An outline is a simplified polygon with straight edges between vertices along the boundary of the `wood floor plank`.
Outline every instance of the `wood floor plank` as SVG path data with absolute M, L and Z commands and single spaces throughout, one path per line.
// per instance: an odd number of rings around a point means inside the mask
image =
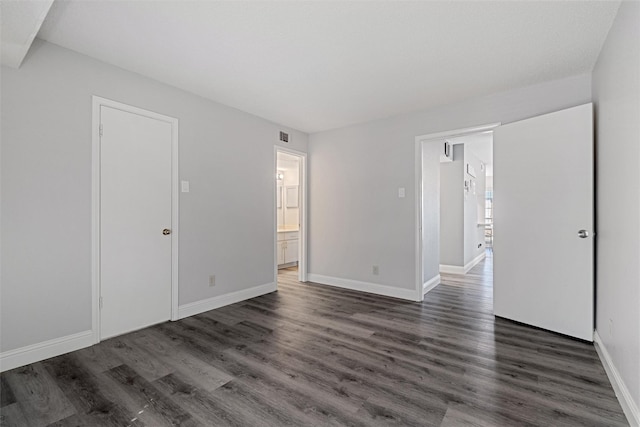
M 0 408 L 4 407 L 11 404 L 16 403 L 16 399 L 11 388 L 8 383 L 5 375 L 0 378 Z
M 210 393 L 200 390 L 186 382 L 181 377 L 179 373 L 172 373 L 153 382 L 156 387 L 168 397 L 199 421 L 202 425 L 229 426 L 244 426 L 251 425 L 245 417 L 240 413 L 229 411 L 214 398 Z
M 184 377 L 189 378 L 190 382 L 200 388 L 211 392 L 234 378 L 223 371 L 216 368 L 178 347 L 161 333 L 151 327 L 137 333 L 134 338 L 138 345 L 144 347 L 147 351 L 151 353 L 174 372 L 180 372 Z
M 73 406 L 63 392 L 58 382 L 46 371 L 41 363 L 35 363 L 6 373 L 5 378 L 15 396 L 16 401 L 31 425 L 45 425 L 62 419 L 72 415 L 76 412 Z
M 81 415 L 75 414 L 71 416 L 64 419 L 48 425 L 47 427 L 83 427 L 87 425 L 85 420 Z
M 5 427 L 20 427 L 33 425 L 37 425 L 43 423 L 38 418 L 31 416 L 27 417 L 23 409 L 28 409 L 28 406 L 26 407 L 16 402 L 3 406 L 0 410 L 0 426 Z
M 252 373 L 248 376 L 241 373 L 240 378 L 246 381 L 250 378 L 266 385 L 280 394 L 284 392 L 294 399 L 297 406 L 304 406 L 306 412 L 310 412 L 321 415 L 321 419 L 318 424 L 329 424 L 337 420 L 339 425 L 366 426 L 366 419 L 360 419 L 355 414 L 360 410 L 363 400 L 349 395 L 337 387 L 331 387 L 309 374 L 291 369 L 284 369 L 282 365 L 271 359 L 269 363 L 264 363 L 264 359 L 257 359 L 249 356 L 240 351 L 234 349 L 230 349 L 225 352 L 232 358 Z
M 72 353 L 43 361 L 47 370 L 64 391 L 65 395 L 72 403 L 78 418 L 83 425 L 116 426 L 142 426 L 145 424 L 134 418 L 133 414 L 125 409 L 115 398 L 114 393 L 110 390 L 88 369 L 82 366 Z
M 139 419 L 146 424 L 150 425 L 159 426 L 169 425 L 194 426 L 198 425 L 185 410 L 170 399 L 161 394 L 153 385 L 140 376 L 132 369 L 126 365 L 120 365 L 109 370 L 105 374 L 119 383 L 122 389 L 126 393 L 134 400 L 136 405 L 139 408 L 134 417 Z
M 305 324 L 311 316 L 314 322 L 321 324 L 325 327 L 345 332 L 360 337 L 367 337 L 374 333 L 372 330 L 366 329 L 353 324 L 348 324 L 337 318 L 339 316 L 331 316 L 315 313 L 315 314 L 301 310 L 288 307 L 275 307 L 272 305 L 266 304 L 260 301 L 250 301 L 244 306 L 248 309 L 251 309 L 262 313 L 266 313 L 277 318 Z
M 285 412 L 291 414 L 292 420 L 299 420 L 295 425 L 316 425 L 339 426 L 349 425 L 354 426 L 361 426 L 365 424 L 355 418 L 349 410 L 344 411 L 331 405 L 324 400 L 316 399 L 313 395 L 301 393 L 294 387 L 289 387 L 285 384 L 261 381 L 250 375 L 241 375 L 233 382 L 247 389 L 252 394 L 264 402 Z
M 110 339 L 100 344 L 105 346 L 118 357 L 145 379 L 151 381 L 167 375 L 174 370 L 164 363 L 151 352 L 138 345 L 135 339 L 135 335 L 126 335 Z
M 243 414 L 245 425 L 259 425 L 276 427 L 283 426 L 292 426 L 303 425 L 309 422 L 299 411 L 293 411 L 289 408 L 282 405 L 274 404 L 273 400 L 266 400 L 259 394 L 254 392 L 252 388 L 246 387 L 246 383 L 231 381 L 219 388 L 212 394 L 230 411 Z
M 460 404 L 452 404 L 449 407 L 439 427 L 491 427 L 512 426 L 513 420 L 503 417 L 495 413 L 479 410 L 468 405 Z
M 110 350 L 108 346 L 108 342 L 102 342 L 101 344 L 82 349 L 74 353 L 74 356 L 88 369 L 94 373 L 101 373 L 120 365 L 124 362 L 118 357 L 116 353 Z

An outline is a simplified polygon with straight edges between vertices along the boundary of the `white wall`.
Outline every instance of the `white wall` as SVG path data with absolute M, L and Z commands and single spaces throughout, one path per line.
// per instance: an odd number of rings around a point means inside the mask
M 2 67 L 1 91 L 2 193 L 1 230 L 2 234 L 1 285 L 1 352 L 91 329 L 91 126 L 92 94 L 178 118 L 180 122 L 180 178 L 191 182 L 191 192 L 180 194 L 180 305 L 272 282 L 274 271 L 274 149 L 280 129 L 290 132 L 289 148 L 307 151 L 307 135 L 106 64 L 51 44 L 37 41 L 19 71 Z M 216 287 L 208 287 L 209 274 L 216 274 Z
M 479 216 L 484 216 L 484 202 L 485 180 L 484 171 L 481 170 L 481 161 L 468 147 L 464 142 L 453 145 L 453 161 L 441 164 L 440 246 L 440 264 L 447 266 L 464 267 L 484 252 L 484 228 L 478 227 Z M 470 176 L 467 172 L 468 163 L 475 169 L 476 177 Z M 475 195 L 471 186 L 471 180 L 475 181 Z M 469 191 L 465 192 L 465 180 L 469 186 Z M 482 245 L 478 249 L 478 244 Z
M 595 110 L 596 144 L 597 236 L 597 263 L 596 330 L 638 409 L 640 405 L 640 174 L 640 49 L 640 2 L 623 2 L 593 72 L 593 91 Z
M 484 172 L 481 168 L 481 161 L 464 143 L 464 180 L 473 181 L 475 184 L 475 195 L 471 186 L 467 195 L 464 199 L 464 255 L 463 266 L 468 264 L 484 252 L 485 248 L 484 243 L 484 227 L 478 227 L 479 222 L 485 223 L 479 220 L 480 215 L 484 216 L 485 180 Z M 467 172 L 467 164 L 470 164 L 475 170 L 475 177 L 471 177 Z
M 309 271 L 314 274 L 382 285 L 398 289 L 415 289 L 415 244 L 414 233 L 417 228 L 415 214 L 415 136 L 501 121 L 506 123 L 581 104 L 591 101 L 591 75 L 582 75 L 511 91 L 492 95 L 438 108 L 310 135 L 309 154 L 309 222 Z M 406 198 L 398 198 L 399 187 L 406 188 Z M 379 265 L 379 276 L 371 274 L 373 264 Z
M 464 182 L 465 176 L 464 165 L 464 144 L 452 145 L 453 161 L 440 164 L 441 201 L 440 206 L 440 259 L 439 264 L 451 266 L 464 267 L 464 241 L 465 237 L 464 228 Z
M 428 282 L 439 275 L 440 243 L 440 162 L 439 158 L 443 142 L 432 142 L 422 143 L 422 191 L 423 195 L 422 218 L 422 223 L 423 227 L 422 234 L 422 263 L 423 267 L 422 271 L 423 275 L 422 280 L 423 284 Z

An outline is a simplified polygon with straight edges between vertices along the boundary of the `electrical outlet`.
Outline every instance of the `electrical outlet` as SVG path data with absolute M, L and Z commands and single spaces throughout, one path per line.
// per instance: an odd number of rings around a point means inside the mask
M 372 270 L 373 275 L 378 275 L 379 273 L 379 267 L 377 265 L 373 265 Z
M 216 283 L 215 282 L 215 275 L 210 275 L 209 278 L 209 285 L 210 287 L 214 287 Z

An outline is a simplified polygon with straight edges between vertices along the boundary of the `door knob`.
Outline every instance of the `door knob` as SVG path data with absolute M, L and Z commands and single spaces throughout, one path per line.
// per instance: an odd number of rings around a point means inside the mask
M 581 238 L 587 238 L 589 236 L 589 232 L 583 229 L 578 231 L 578 236 Z
M 166 228 L 164 229 L 163 229 L 162 233 L 163 235 L 167 235 L 171 234 L 171 230 Z

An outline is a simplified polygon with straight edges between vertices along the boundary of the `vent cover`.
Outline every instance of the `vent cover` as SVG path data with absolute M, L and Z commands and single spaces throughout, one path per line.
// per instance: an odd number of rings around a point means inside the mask
M 289 141 L 289 134 L 282 131 L 280 131 L 279 136 L 279 140 L 283 142 L 288 143 Z

